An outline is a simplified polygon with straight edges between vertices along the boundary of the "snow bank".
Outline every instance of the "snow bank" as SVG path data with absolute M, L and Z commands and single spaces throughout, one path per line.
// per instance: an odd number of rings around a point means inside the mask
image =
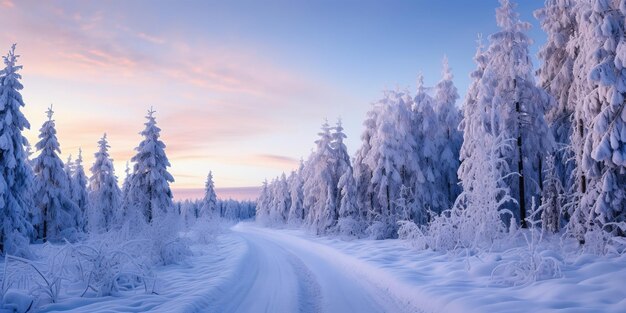
M 415 251 L 403 240 L 365 240 L 343 241 L 336 239 L 314 237 L 298 230 L 272 230 L 241 223 L 237 228 L 253 232 L 260 232 L 281 242 L 309 249 L 313 252 L 341 264 L 346 270 L 387 290 L 408 306 L 417 306 L 428 312 L 547 312 L 560 310 L 570 312 L 623 312 L 626 305 L 626 290 L 622 287 L 626 278 L 626 256 L 607 257 L 583 254 L 560 260 L 562 264 L 560 278 L 541 280 L 518 286 L 499 283 L 491 275 L 497 266 L 511 262 L 513 257 L 501 252 L 493 252 L 476 255 L 459 255 L 428 251 Z M 550 257 L 558 258 L 558 253 L 551 253 Z

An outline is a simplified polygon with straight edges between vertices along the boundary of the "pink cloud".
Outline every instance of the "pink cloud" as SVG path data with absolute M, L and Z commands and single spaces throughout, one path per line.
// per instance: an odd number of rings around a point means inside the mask
M 0 2 L 0 5 L 5 8 L 14 8 L 15 6 L 14 2 L 10 0 L 2 0 L 4 1 Z

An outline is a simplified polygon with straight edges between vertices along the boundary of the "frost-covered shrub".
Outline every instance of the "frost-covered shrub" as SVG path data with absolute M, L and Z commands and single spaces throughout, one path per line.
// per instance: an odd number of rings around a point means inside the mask
M 398 224 L 399 224 L 398 235 L 399 239 L 405 240 L 409 242 L 413 248 L 419 249 L 421 250 L 429 248 L 432 244 L 431 238 L 426 236 L 425 233 L 429 230 L 424 226 L 419 226 L 412 221 L 399 221 Z
M 182 221 L 177 214 L 170 213 L 165 216 L 156 218 L 149 224 L 145 226 L 141 235 L 148 243 L 148 253 L 155 263 L 165 265 L 178 263 L 182 262 L 185 258 L 191 255 L 188 239 L 180 237 L 180 233 Z
M 70 246 L 70 256 L 75 260 L 70 264 L 77 274 L 79 279 L 84 283 L 85 288 L 82 294 L 83 295 L 90 290 L 94 291 L 98 296 L 117 295 L 120 291 L 133 289 L 142 284 L 148 291 L 148 282 L 152 281 L 152 276 L 149 264 L 146 264 L 141 254 L 141 247 L 146 242 L 142 240 L 136 240 L 119 243 L 112 241 L 104 240 L 100 240 L 86 244 L 78 244 Z
M 374 221 L 366 228 L 365 233 L 368 238 L 376 240 L 380 240 L 395 237 L 394 232 L 394 227 L 390 227 L 387 222 L 378 220 L 379 221 Z
M 597 255 L 616 254 L 622 254 L 626 252 L 626 241 L 625 237 L 615 236 L 605 229 L 609 228 L 614 229 L 619 229 L 623 232 L 626 232 L 626 222 L 616 223 L 608 223 L 601 227 L 597 222 L 588 226 L 584 236 L 585 242 L 583 248 L 583 252 Z
M 356 218 L 351 216 L 346 216 L 348 217 L 343 217 L 339 218 L 337 226 L 337 231 L 340 237 L 345 239 L 358 238 L 363 234 L 364 230 L 363 223 Z
M 216 241 L 214 240 L 221 231 L 222 233 L 222 228 L 219 219 L 215 218 L 204 219 L 195 221 L 188 229 L 189 233 L 189 238 L 194 242 L 201 244 L 208 244 Z
M 496 283 L 510 285 L 525 285 L 539 280 L 546 279 L 557 278 L 561 276 L 561 269 L 562 261 L 553 253 L 551 249 L 546 249 L 544 239 L 544 228 L 540 227 L 542 213 L 540 209 L 535 209 L 535 202 L 533 197 L 530 214 L 525 220 L 529 226 L 528 230 L 520 230 L 526 245 L 522 247 L 516 247 L 508 250 L 503 253 L 503 259 L 502 263 L 495 267 L 492 272 L 492 278 Z
M 67 272 L 65 268 L 65 250 L 63 249 L 56 253 L 45 262 L 38 262 L 6 254 L 5 259 L 2 280 L 2 288 L 3 296 L 12 291 L 25 292 L 34 297 L 35 301 L 37 302 L 44 298 L 52 302 L 56 302 L 61 292 L 63 281 L 67 279 Z

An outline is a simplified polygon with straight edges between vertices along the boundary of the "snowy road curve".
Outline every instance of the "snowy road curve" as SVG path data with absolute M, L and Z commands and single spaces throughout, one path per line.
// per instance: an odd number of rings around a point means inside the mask
M 208 311 L 227 313 L 260 312 L 336 312 L 340 313 L 355 312 L 420 312 L 398 300 L 384 288 L 376 285 L 363 269 L 359 270 L 358 261 L 331 248 L 303 239 L 291 236 L 286 236 L 264 228 L 258 228 L 250 224 L 240 224 L 233 228 L 235 236 L 240 236 L 245 242 L 248 249 L 238 266 L 235 276 L 229 283 L 223 286 L 221 300 L 213 304 Z

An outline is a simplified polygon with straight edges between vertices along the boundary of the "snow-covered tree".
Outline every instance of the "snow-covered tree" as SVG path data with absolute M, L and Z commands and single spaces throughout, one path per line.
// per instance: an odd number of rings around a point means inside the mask
M 462 134 L 458 129 L 461 119 L 461 111 L 457 108 L 456 103 L 459 98 L 458 92 L 453 82 L 453 76 L 446 57 L 444 58 L 443 65 L 443 76 L 441 80 L 435 87 L 435 111 L 438 121 L 438 149 L 437 153 L 439 165 L 436 169 L 440 172 L 441 183 L 437 184 L 446 190 L 444 201 L 441 208 L 450 208 L 453 203 L 460 192 L 458 184 L 457 172 L 459 165 L 459 153 L 462 143 Z
M 592 45 L 591 63 L 592 67 L 588 77 L 594 88 L 591 94 L 585 99 L 583 113 L 585 120 L 590 121 L 590 128 L 585 138 L 583 154 L 583 169 L 589 177 L 596 182 L 599 195 L 596 199 L 593 211 L 600 223 L 621 222 L 626 221 L 626 111 L 625 107 L 626 83 L 626 39 L 624 35 L 625 27 L 626 2 L 622 1 L 594 0 L 589 19 L 595 28 L 587 31 L 594 31 L 597 39 Z
M 78 231 L 73 218 L 81 211 L 71 199 L 69 192 L 69 181 L 64 168 L 63 161 L 59 158 L 60 148 L 56 134 L 55 123 L 52 118 L 53 114 L 52 108 L 49 108 L 47 112 L 48 119 L 43 125 L 40 130 L 39 141 L 35 146 L 39 151 L 39 155 L 34 161 L 34 171 L 36 176 L 35 185 L 35 203 L 40 212 L 40 219 L 35 219 L 39 226 L 39 237 L 45 240 L 59 240 L 65 238 L 71 240 L 75 239 L 76 234 Z
M 283 224 L 287 222 L 287 220 L 291 203 L 290 194 L 286 176 L 284 172 L 280 177 L 275 180 L 272 185 L 272 199 L 273 199 L 270 210 L 270 219 L 272 223 L 279 224 Z
M 550 125 L 556 144 L 555 150 L 556 161 L 555 165 L 559 179 L 567 191 L 574 192 L 573 187 L 575 183 L 574 171 L 575 165 L 572 148 L 579 149 L 570 145 L 573 129 L 574 113 L 577 102 L 576 95 L 570 91 L 575 78 L 574 73 L 574 63 L 580 50 L 577 43 L 572 40 L 576 36 L 578 25 L 576 18 L 577 1 L 571 0 L 546 0 L 544 8 L 535 11 L 535 15 L 540 22 L 541 26 L 548 36 L 547 40 L 538 55 L 543 62 L 538 72 L 538 84 L 554 98 L 554 104 L 546 113 L 546 121 Z
M 440 212 L 450 207 L 449 194 L 448 183 L 453 183 L 448 178 L 446 171 L 449 167 L 443 164 L 446 160 L 442 154 L 447 144 L 447 121 L 440 121 L 435 109 L 439 105 L 428 93 L 423 81 L 423 76 L 419 74 L 416 95 L 413 102 L 413 139 L 418 146 L 412 148 L 416 156 L 417 166 L 414 170 L 414 183 L 409 180 L 397 189 L 397 194 L 394 200 L 402 199 L 406 203 L 412 203 L 410 210 L 410 218 L 419 224 L 427 223 L 428 211 Z M 443 106 L 441 109 L 442 115 L 448 115 L 444 111 Z M 406 154 L 408 150 L 400 153 Z M 451 125 L 451 129 L 457 126 Z
M 555 163 L 555 159 L 553 155 L 546 156 L 545 177 L 543 185 L 541 206 L 538 208 L 541 210 L 542 228 L 546 231 L 554 233 L 558 232 L 560 228 L 560 221 L 563 204 L 563 196 L 564 190 L 561 184 L 561 180 L 557 174 Z
M 336 212 L 335 193 L 336 189 L 336 185 L 333 181 L 333 173 L 331 165 L 331 161 L 333 157 L 333 153 L 331 145 L 332 139 L 331 128 L 326 121 L 322 126 L 319 134 L 319 139 L 315 141 L 317 148 L 308 159 L 306 168 L 304 172 L 304 179 L 303 192 L 304 198 L 303 202 L 307 212 L 305 220 L 306 224 L 319 234 L 327 232 L 335 224 L 336 220 L 332 221 L 332 212 Z
M 334 176 L 333 180 L 337 182 L 339 181 L 341 176 L 342 176 L 348 171 L 352 172 L 352 167 L 349 155 L 344 140 L 348 137 L 344 132 L 341 120 L 338 120 L 336 125 L 333 130 L 332 135 L 332 139 L 331 146 L 333 153 L 332 163 L 334 167 L 333 172 L 334 172 Z M 336 196 L 336 207 L 339 208 L 342 201 L 343 196 L 338 192 Z M 353 202 L 353 199 L 348 200 Z M 338 187 L 338 190 L 342 189 Z
M 20 110 L 25 105 L 20 92 L 23 88 L 20 82 L 21 76 L 18 72 L 23 66 L 15 64 L 19 55 L 15 55 L 15 45 L 13 45 L 7 56 L 3 57 L 5 67 L 0 73 L 0 220 L 0 254 L 6 253 L 24 256 L 27 252 L 24 246 L 28 244 L 28 238 L 33 232 L 33 227 L 28 219 L 32 202 L 31 191 L 33 178 L 24 146 L 29 144 L 21 132 L 31 127 Z
M 370 220 L 372 216 L 371 212 L 374 212 L 374 192 L 372 188 L 371 180 L 373 175 L 372 170 L 365 161 L 372 151 L 373 140 L 375 137 L 377 126 L 378 117 L 381 113 L 383 106 L 376 102 L 367 114 L 363 125 L 365 129 L 361 136 L 361 146 L 357 151 L 353 163 L 353 168 L 356 186 L 356 197 L 357 205 L 360 209 L 361 218 Z
M 73 174 L 74 169 L 74 165 L 72 159 L 72 155 L 70 154 L 67 159 L 67 160 L 64 164 L 64 170 L 66 174 L 68 181 L 71 181 Z M 72 194 L 71 190 L 72 186 L 71 183 L 68 188 L 70 196 Z
M 482 115 L 483 109 L 479 107 L 479 94 L 481 81 L 488 61 L 484 48 L 482 40 L 482 36 L 478 35 L 477 48 L 474 58 L 476 64 L 476 68 L 470 75 L 471 82 L 467 92 L 465 98 L 462 108 L 462 117 L 459 128 L 463 135 L 463 139 L 459 158 L 461 162 L 457 175 L 461 178 L 460 174 L 466 172 L 466 168 L 470 167 L 473 165 L 463 161 L 471 156 L 477 147 L 473 146 L 476 142 L 474 139 L 479 137 L 482 133 L 483 129 L 476 124 L 484 124 L 484 118 Z
M 140 133 L 144 138 L 136 149 L 137 153 L 131 160 L 134 164 L 133 174 L 132 174 L 129 194 L 130 202 L 134 210 L 138 210 L 149 224 L 154 219 L 167 214 L 172 206 L 172 194 L 169 183 L 174 182 L 174 178 L 167 170 L 170 164 L 164 150 L 166 145 L 159 139 L 161 130 L 156 124 L 156 120 L 154 116 L 155 111 L 150 109 L 146 118 L 145 129 Z
M 304 163 L 302 160 L 299 167 L 297 171 L 293 171 L 290 176 L 288 181 L 290 196 L 291 203 L 289 208 L 288 223 L 295 225 L 301 224 L 305 216 L 303 201 L 303 184 L 302 175 L 304 167 Z
M 72 195 L 72 201 L 78 206 L 80 215 L 76 216 L 77 226 L 80 231 L 87 231 L 86 226 L 87 226 L 88 210 L 88 197 L 87 184 L 88 180 L 85 174 L 83 164 L 82 153 L 82 149 L 79 148 L 78 158 L 75 161 L 73 175 L 71 180 L 72 188 L 71 187 Z
M 263 223 L 267 223 L 269 218 L 269 213 L 271 198 L 268 182 L 266 178 L 262 184 L 261 192 L 257 200 L 256 213 L 256 217 L 257 221 L 259 221 Z
M 197 209 L 199 209 L 195 217 L 198 218 L 208 218 L 212 216 L 219 216 L 220 214 L 218 210 L 217 203 L 217 195 L 216 195 L 212 172 L 210 171 L 207 177 L 205 185 L 205 194 L 201 206 Z
M 129 206 L 130 208 L 130 200 L 129 195 L 131 178 L 132 174 L 130 168 L 129 162 L 127 160 L 125 167 L 125 177 L 122 185 L 121 192 L 121 212 L 122 220 L 125 221 L 130 218 Z
M 552 137 L 544 118 L 545 111 L 550 108 L 550 98 L 545 91 L 535 85 L 531 61 L 528 50 L 531 41 L 525 33 L 531 25 L 520 21 L 519 16 L 514 10 L 515 5 L 510 0 L 501 0 L 501 5 L 496 11 L 496 20 L 501 30 L 490 36 L 490 46 L 486 52 L 487 62 L 479 82 L 476 101 L 468 109 L 479 110 L 480 114 L 473 115 L 477 120 L 469 122 L 479 124 L 495 137 L 503 136 L 505 141 L 514 140 L 518 143 L 513 150 L 508 144 L 500 153 L 508 161 L 510 170 L 519 173 L 513 177 L 510 173 L 503 172 L 513 196 L 518 199 L 518 216 L 525 227 L 526 204 L 533 197 L 538 198 L 540 190 L 538 182 L 542 181 L 543 155 L 552 149 Z M 461 166 L 463 171 L 474 165 Z M 469 139 L 468 144 L 476 141 Z M 489 110 L 495 110 L 493 116 Z
M 91 232 L 106 232 L 120 226 L 122 217 L 121 206 L 121 192 L 118 186 L 117 177 L 115 176 L 113 164 L 108 151 L 109 147 L 106 134 L 98 142 L 99 150 L 95 154 L 95 160 L 93 165 L 90 170 L 92 174 L 89 180 L 89 198 L 90 204 L 88 218 L 89 227 Z
M 375 108 L 377 120 L 374 124 L 376 127 L 369 141 L 370 148 L 363 161 L 368 167 L 372 174 L 369 190 L 372 196 L 372 210 L 368 212 L 368 221 L 374 226 L 369 229 L 370 236 L 377 238 L 387 238 L 394 237 L 397 229 L 397 219 L 394 201 L 399 198 L 399 194 L 402 186 L 413 187 L 420 172 L 416 153 L 418 143 L 416 139 L 415 115 L 416 109 L 411 98 L 406 92 L 392 91 L 386 91 L 382 100 L 374 105 L 381 108 Z
M 348 167 L 339 179 L 338 188 L 340 196 L 338 226 L 338 232 L 345 236 L 359 236 L 362 234 L 364 226 L 364 222 L 357 206 L 357 191 L 353 173 L 352 167 Z

